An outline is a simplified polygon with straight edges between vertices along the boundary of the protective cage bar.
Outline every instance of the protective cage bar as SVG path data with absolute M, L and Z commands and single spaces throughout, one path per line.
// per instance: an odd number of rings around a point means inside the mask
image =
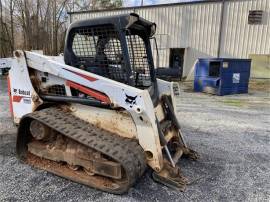
M 138 86 L 144 87 L 149 86 L 147 87 L 151 86 L 151 85 L 150 64 L 147 56 L 145 44 L 143 40 L 140 36 L 136 35 L 127 35 L 126 37 L 130 61 L 131 66 L 135 80 L 135 85 Z

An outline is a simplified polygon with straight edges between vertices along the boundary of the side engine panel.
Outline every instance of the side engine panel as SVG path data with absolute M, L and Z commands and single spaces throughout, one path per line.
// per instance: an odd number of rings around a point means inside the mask
M 38 96 L 34 89 L 29 76 L 29 72 L 27 68 L 24 67 L 26 67 L 26 63 L 25 56 L 21 53 L 23 52 L 16 52 L 16 56 L 12 61 L 12 67 L 9 72 L 8 82 L 10 103 L 10 110 L 12 114 L 15 124 L 19 123 L 22 116 L 29 113 L 33 112 L 41 103 L 42 105 L 42 101 Z

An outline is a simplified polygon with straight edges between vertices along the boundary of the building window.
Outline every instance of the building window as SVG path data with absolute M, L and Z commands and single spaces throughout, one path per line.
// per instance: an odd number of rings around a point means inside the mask
M 256 25 L 258 24 L 262 24 L 262 20 L 263 12 L 262 10 L 251 10 L 249 11 L 248 20 L 248 24 L 252 24 L 250 25 L 254 24 Z

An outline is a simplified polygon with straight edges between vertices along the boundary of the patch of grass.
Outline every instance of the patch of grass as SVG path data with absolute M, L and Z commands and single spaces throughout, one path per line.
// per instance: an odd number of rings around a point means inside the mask
M 241 107 L 245 106 L 244 105 L 244 102 L 241 100 L 229 99 L 225 99 L 227 100 L 223 100 L 223 103 L 230 106 Z

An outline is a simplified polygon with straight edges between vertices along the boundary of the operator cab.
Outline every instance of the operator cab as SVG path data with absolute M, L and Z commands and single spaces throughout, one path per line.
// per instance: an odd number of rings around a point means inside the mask
M 70 25 L 66 39 L 64 54 L 64 59 L 66 64 L 97 74 L 116 81 L 143 89 L 150 87 L 155 80 L 155 74 L 151 48 L 149 38 L 154 35 L 156 28 L 155 24 L 139 17 L 136 13 L 127 14 L 79 21 L 78 21 Z

